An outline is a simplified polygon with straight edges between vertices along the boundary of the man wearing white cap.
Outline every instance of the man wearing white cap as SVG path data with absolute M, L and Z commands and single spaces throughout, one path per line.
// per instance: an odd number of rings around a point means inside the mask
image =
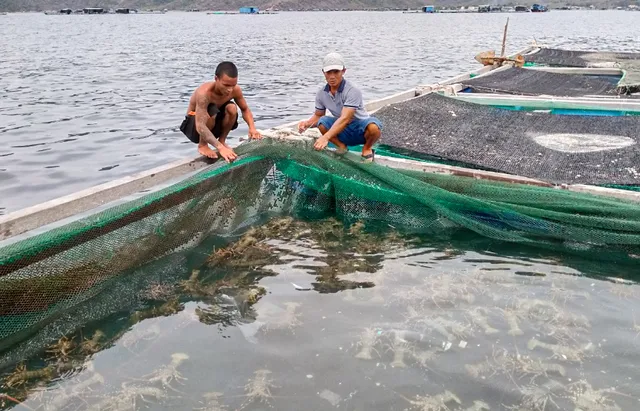
M 382 126 L 378 119 L 369 115 L 365 108 L 361 91 L 343 77 L 346 70 L 342 56 L 337 53 L 330 53 L 325 56 L 323 63 L 323 71 L 327 84 L 317 92 L 315 102 L 315 111 L 312 117 L 299 123 L 299 133 L 311 127 L 317 127 L 323 135 L 315 142 L 314 149 L 323 150 L 330 141 L 337 147 L 337 152 L 344 154 L 347 150 L 347 146 L 363 145 L 362 158 L 366 161 L 374 161 L 374 151 L 372 147 L 380 138 Z M 325 116 L 326 110 L 329 110 L 332 116 Z

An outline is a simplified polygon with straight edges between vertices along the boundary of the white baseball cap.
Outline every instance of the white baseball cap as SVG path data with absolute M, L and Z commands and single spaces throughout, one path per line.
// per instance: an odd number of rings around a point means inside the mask
M 342 70 L 345 68 L 344 64 L 344 60 L 341 55 L 335 52 L 327 54 L 324 58 L 323 63 L 323 71 L 326 72 L 333 70 Z

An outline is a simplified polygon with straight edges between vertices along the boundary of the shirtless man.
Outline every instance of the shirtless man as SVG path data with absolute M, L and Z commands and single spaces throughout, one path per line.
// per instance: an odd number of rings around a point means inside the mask
M 230 131 L 238 127 L 238 106 L 242 111 L 242 116 L 249 127 L 249 137 L 253 139 L 261 139 L 260 133 L 256 130 L 252 113 L 245 100 L 241 88 L 237 84 L 238 72 L 237 67 L 231 62 L 224 62 L 219 64 L 216 69 L 214 81 L 204 83 L 196 89 L 190 99 L 187 114 L 179 129 L 193 142 L 197 143 L 199 153 L 213 159 L 218 158 L 218 154 L 207 145 L 211 144 L 224 159 L 230 163 L 238 156 L 226 143 L 226 139 Z

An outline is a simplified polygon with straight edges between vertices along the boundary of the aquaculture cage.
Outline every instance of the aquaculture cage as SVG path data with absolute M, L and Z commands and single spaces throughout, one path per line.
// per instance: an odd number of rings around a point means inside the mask
M 622 71 L 623 75 L 617 85 L 617 91 L 621 94 L 637 93 L 640 89 L 640 53 L 575 50 L 571 50 L 551 48 L 541 48 L 525 56 L 526 65 L 560 66 L 567 67 L 608 68 L 616 68 Z
M 4 390 L 20 401 L 27 397 L 26 385 L 79 372 L 89 366 L 76 358 L 91 355 L 117 342 L 129 348 L 131 328 L 154 329 L 140 324 L 147 318 L 169 316 L 184 310 L 184 301 L 163 295 L 163 284 L 177 284 L 190 301 L 216 301 L 216 305 L 195 309 L 194 313 L 202 324 L 257 324 L 249 307 L 266 292 L 253 281 L 272 274 L 268 268 L 277 258 L 260 244 L 267 240 L 284 242 L 302 236 L 320 237 L 328 249 L 343 250 L 355 237 L 362 254 L 387 252 L 403 241 L 395 233 L 420 236 L 482 248 L 487 245 L 477 239 L 534 250 L 562 258 L 589 272 L 590 263 L 617 267 L 622 272 L 634 273 L 640 259 L 640 207 L 637 202 L 567 191 L 550 186 L 507 183 L 454 175 L 423 172 L 420 168 L 396 168 L 374 163 L 363 163 L 356 153 L 315 152 L 311 142 L 269 138 L 242 144 L 235 151 L 240 155 L 231 165 L 220 160 L 183 179 L 127 201 L 121 200 L 89 212 L 86 216 L 11 237 L 0 243 L 0 369 L 5 369 Z M 381 273 L 363 281 L 338 276 L 348 268 L 375 274 L 378 265 L 330 251 L 330 267 L 319 268 L 317 280 L 308 286 L 321 293 L 380 287 Z M 152 400 L 165 398 L 166 392 L 124 383 L 117 396 L 100 399 L 96 409 L 110 409 L 109 401 L 126 406 L 141 394 Z M 83 403 L 80 388 L 103 381 L 101 374 L 88 372 L 89 377 L 50 400 L 55 404 Z M 439 305 L 446 304 L 450 274 L 432 279 L 441 287 L 430 298 Z M 296 303 L 290 303 L 275 314 L 287 328 L 296 324 Z M 190 357 L 180 352 L 171 354 L 171 363 L 157 370 L 179 376 L 177 367 Z M 447 327 L 456 327 L 454 322 L 428 324 L 451 341 L 456 338 Z M 538 315 L 549 303 L 528 300 L 523 310 Z M 43 352 L 55 351 L 58 360 L 31 360 L 11 371 L 18 364 Z M 268 383 L 270 370 L 258 369 L 250 384 Z M 207 254 L 187 257 L 199 259 L 196 264 L 185 262 L 185 251 L 201 247 Z M 109 318 L 116 326 L 112 329 L 84 328 Z M 472 300 L 463 286 L 451 288 L 455 298 Z M 541 338 L 529 340 L 531 349 L 549 348 Z M 472 364 L 466 366 L 469 375 L 482 375 L 487 371 Z M 371 340 L 396 335 L 398 331 L 382 329 Z M 211 237 L 225 237 L 233 246 L 226 247 L 211 241 Z M 369 235 L 348 236 L 360 225 L 367 228 Z M 319 392 L 324 400 L 336 404 L 335 393 Z M 510 359 L 506 351 L 494 355 L 493 362 Z M 145 381 L 150 385 L 162 382 L 159 373 Z M 229 295 L 243 293 L 239 307 Z M 141 295 L 154 303 L 140 308 Z M 443 401 L 460 401 L 447 391 Z M 355 358 L 369 358 L 365 347 Z M 471 281 L 467 273 L 460 273 L 460 281 Z M 405 343 L 392 337 L 392 348 Z M 294 402 L 287 406 L 297 409 L 303 404 Z M 279 344 L 295 344 L 294 340 L 281 340 Z M 185 276 L 193 265 L 202 267 Z M 229 277 L 226 262 L 235 270 Z M 123 309 L 133 313 L 121 319 Z M 79 328 L 85 333 L 80 339 L 76 335 Z M 362 338 L 366 341 L 371 330 L 367 329 Z M 212 378 L 232 378 L 225 373 Z M 15 228 L 4 224 L 5 233 Z M 564 373 L 564 367 L 549 370 Z
M 193 246 L 211 234 L 231 233 L 239 228 L 273 215 L 290 215 L 299 218 L 318 218 L 332 215 L 347 223 L 361 220 L 371 224 L 390 225 L 405 232 L 445 235 L 468 232 L 505 242 L 561 251 L 587 258 L 607 259 L 617 264 L 637 266 L 640 253 L 640 208 L 637 203 L 543 187 L 485 181 L 471 178 L 396 169 L 376 164 L 361 163 L 352 153 L 345 156 L 315 152 L 308 143 L 266 139 L 238 146 L 239 158 L 230 165 L 220 161 L 184 180 L 131 201 L 122 203 L 75 221 L 36 234 L 5 240 L 0 252 L 0 349 L 9 351 L 16 344 L 74 307 L 104 291 L 113 278 L 175 251 Z M 50 342 L 54 335 L 43 335 L 39 344 Z M 38 344 L 32 344 L 20 350 L 38 350 Z M 97 310 L 89 316 L 107 315 Z
M 532 178 L 556 184 L 580 184 L 623 187 L 635 191 L 640 184 L 637 166 L 640 155 L 638 140 L 640 133 L 640 116 L 603 116 L 584 110 L 578 115 L 556 115 L 550 110 L 532 111 L 509 109 L 465 101 L 464 97 L 459 98 L 430 93 L 409 100 L 388 105 L 375 113 L 385 125 L 384 145 L 391 149 L 416 157 L 423 155 L 466 166 Z
M 464 81 L 462 85 L 466 88 L 462 91 L 468 91 L 476 93 L 492 93 L 537 96 L 541 95 L 550 96 L 581 97 L 586 95 L 608 97 L 619 97 L 619 91 L 617 84 L 623 76 L 583 74 L 572 74 L 552 72 L 535 69 L 511 67 Z
M 384 122 L 384 146 L 377 147 L 375 163 L 362 163 L 359 153 L 317 152 L 308 139 L 270 138 L 241 144 L 232 165 L 220 160 L 130 197 L 118 196 L 118 187 L 110 186 L 79 202 L 82 215 L 53 202 L 63 221 L 47 217 L 45 209 L 0 222 L 0 410 L 31 397 L 37 409 L 121 409 L 173 400 L 166 408 L 227 409 L 221 404 L 292 410 L 350 406 L 356 409 L 411 409 L 546 409 L 547 405 L 562 409 L 614 409 L 637 402 L 632 345 L 639 329 L 633 312 L 639 295 L 634 278 L 640 265 L 640 203 L 636 194 L 637 118 L 559 120 L 554 116 L 478 106 L 432 93 L 385 106 L 375 114 Z M 605 145 L 629 149 L 616 151 L 616 162 L 575 142 L 577 135 L 605 136 Z M 168 351 L 194 339 L 193 324 L 234 328 L 236 333 L 207 333 L 191 351 Z M 298 285 L 271 270 L 289 269 L 294 258 L 316 277 Z M 168 328 L 175 334 L 139 357 L 136 344 L 144 345 Z M 278 257 L 281 251 L 298 247 L 321 258 Z M 135 361 L 138 371 L 160 361 L 159 369 L 120 378 Z M 612 86 L 588 81 L 594 94 L 610 95 Z M 526 80 L 518 79 L 507 92 L 528 93 Z M 485 93 L 484 76 L 464 83 Z M 269 292 L 257 282 L 280 277 Z M 121 351 L 91 361 L 116 344 Z M 525 72 L 514 70 L 504 73 L 517 77 Z M 600 189 L 596 186 L 614 186 L 620 190 Z M 110 372 L 110 388 L 103 377 Z

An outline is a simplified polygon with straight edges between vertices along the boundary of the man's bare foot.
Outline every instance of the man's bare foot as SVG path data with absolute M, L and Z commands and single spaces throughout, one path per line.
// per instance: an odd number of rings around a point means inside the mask
M 332 141 L 331 141 L 336 147 L 336 154 L 344 154 L 348 152 L 348 147 L 343 143 L 336 138 Z
M 217 153 L 213 150 L 207 145 L 203 145 L 199 145 L 198 148 L 198 152 L 202 155 L 208 157 L 212 159 L 217 159 L 218 157 Z

